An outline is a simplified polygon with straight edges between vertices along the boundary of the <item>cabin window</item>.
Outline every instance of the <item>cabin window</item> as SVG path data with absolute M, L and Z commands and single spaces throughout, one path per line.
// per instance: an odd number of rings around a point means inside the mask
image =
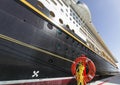
M 58 30 L 58 34 L 61 35 L 62 33 L 62 32 L 59 28 Z
M 61 4 L 59 5 L 63 6 L 63 4 L 58 0 L 57 1 Z
M 65 12 L 64 11 L 61 7 L 61 12 Z
M 67 18 L 68 16 L 68 14 L 66 13 Z
M 59 19 L 59 21 L 62 25 L 63 24 L 63 20 L 61 19 Z
M 53 29 L 53 28 L 52 24 L 48 23 L 47 26 L 49 29 Z
M 54 0 L 51 0 L 56 6 L 57 4 Z
M 67 23 L 66 28 L 70 29 L 69 25 Z
M 74 33 L 74 29 L 72 29 L 73 34 Z
M 44 6 L 40 1 L 37 1 L 37 6 L 41 8 L 41 9 L 45 7 Z
M 47 0 L 46 0 L 49 4 L 51 3 Z
M 69 37 L 70 36 L 66 35 L 66 39 L 69 39 Z
M 68 9 L 66 9 L 66 12 L 68 12 Z
M 55 17 L 55 15 L 53 11 L 50 11 L 50 15 L 53 17 Z

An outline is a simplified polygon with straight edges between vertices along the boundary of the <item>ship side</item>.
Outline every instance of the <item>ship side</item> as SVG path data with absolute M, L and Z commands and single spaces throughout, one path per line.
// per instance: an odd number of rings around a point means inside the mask
M 71 66 L 75 59 L 83 54 L 93 61 L 95 65 L 96 69 L 96 75 L 113 75 L 118 72 L 117 61 L 107 47 L 102 39 L 97 32 L 91 20 L 91 15 L 89 10 L 87 6 L 83 3 L 79 1 L 73 0 L 0 0 L 0 56 L 0 84 L 15 84 L 24 83 L 29 85 L 31 81 L 33 83 L 37 83 L 42 85 L 46 84 L 47 85 L 51 84 L 52 85 L 74 85 L 76 82 L 74 77 L 71 72 Z

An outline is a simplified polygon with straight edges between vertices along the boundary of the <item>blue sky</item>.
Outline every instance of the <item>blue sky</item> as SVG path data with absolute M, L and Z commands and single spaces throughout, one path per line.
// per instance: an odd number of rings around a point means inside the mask
M 80 0 L 86 3 L 89 8 L 91 12 L 92 17 L 92 21 L 97 30 L 107 46 L 115 57 L 116 57 L 117 60 L 120 61 L 120 4 L 120 0 Z M 120 62 L 119 63 L 119 69 L 120 67 Z

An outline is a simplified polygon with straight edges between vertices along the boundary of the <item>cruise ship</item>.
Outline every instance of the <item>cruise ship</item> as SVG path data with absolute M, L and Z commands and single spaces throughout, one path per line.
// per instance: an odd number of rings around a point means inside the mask
M 0 0 L 0 85 L 57 85 L 78 85 L 76 79 L 76 75 L 74 75 L 73 70 L 76 70 L 71 66 L 75 63 L 75 59 L 80 58 L 84 56 L 92 62 L 94 63 L 93 67 L 89 67 L 89 63 L 86 67 L 85 65 L 86 71 L 86 75 L 94 66 L 94 79 L 97 76 L 105 76 L 114 75 L 118 72 L 117 61 L 110 51 L 107 47 L 95 28 L 94 23 L 92 23 L 92 19 L 90 11 L 86 4 L 78 0 Z M 77 68 L 77 64 L 75 68 Z M 72 73 L 71 71 L 72 68 Z

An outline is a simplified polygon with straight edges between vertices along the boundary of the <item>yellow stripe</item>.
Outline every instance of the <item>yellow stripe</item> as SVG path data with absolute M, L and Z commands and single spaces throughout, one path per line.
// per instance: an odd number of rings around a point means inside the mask
M 20 1 L 30 8 L 37 13 L 42 16 L 46 19 L 51 22 L 57 26 L 63 31 L 73 38 L 80 43 L 95 53 L 103 58 L 109 62 L 113 65 L 116 66 L 114 63 L 112 63 L 108 60 L 100 55 L 90 48 L 85 44 L 73 35 L 66 30 L 57 23 L 52 20 L 39 10 L 32 5 L 28 2 L 26 1 L 28 0 L 20 0 Z
M 73 63 L 73 61 L 69 59 L 63 57 L 50 52 L 36 47 L 26 43 L 20 41 L 15 39 L 2 34 L 0 34 L 0 38 L 5 39 L 3 40 L 7 40 L 14 43 L 27 47 L 37 51 L 42 52 L 46 54 L 48 54 L 55 57 L 69 62 Z

